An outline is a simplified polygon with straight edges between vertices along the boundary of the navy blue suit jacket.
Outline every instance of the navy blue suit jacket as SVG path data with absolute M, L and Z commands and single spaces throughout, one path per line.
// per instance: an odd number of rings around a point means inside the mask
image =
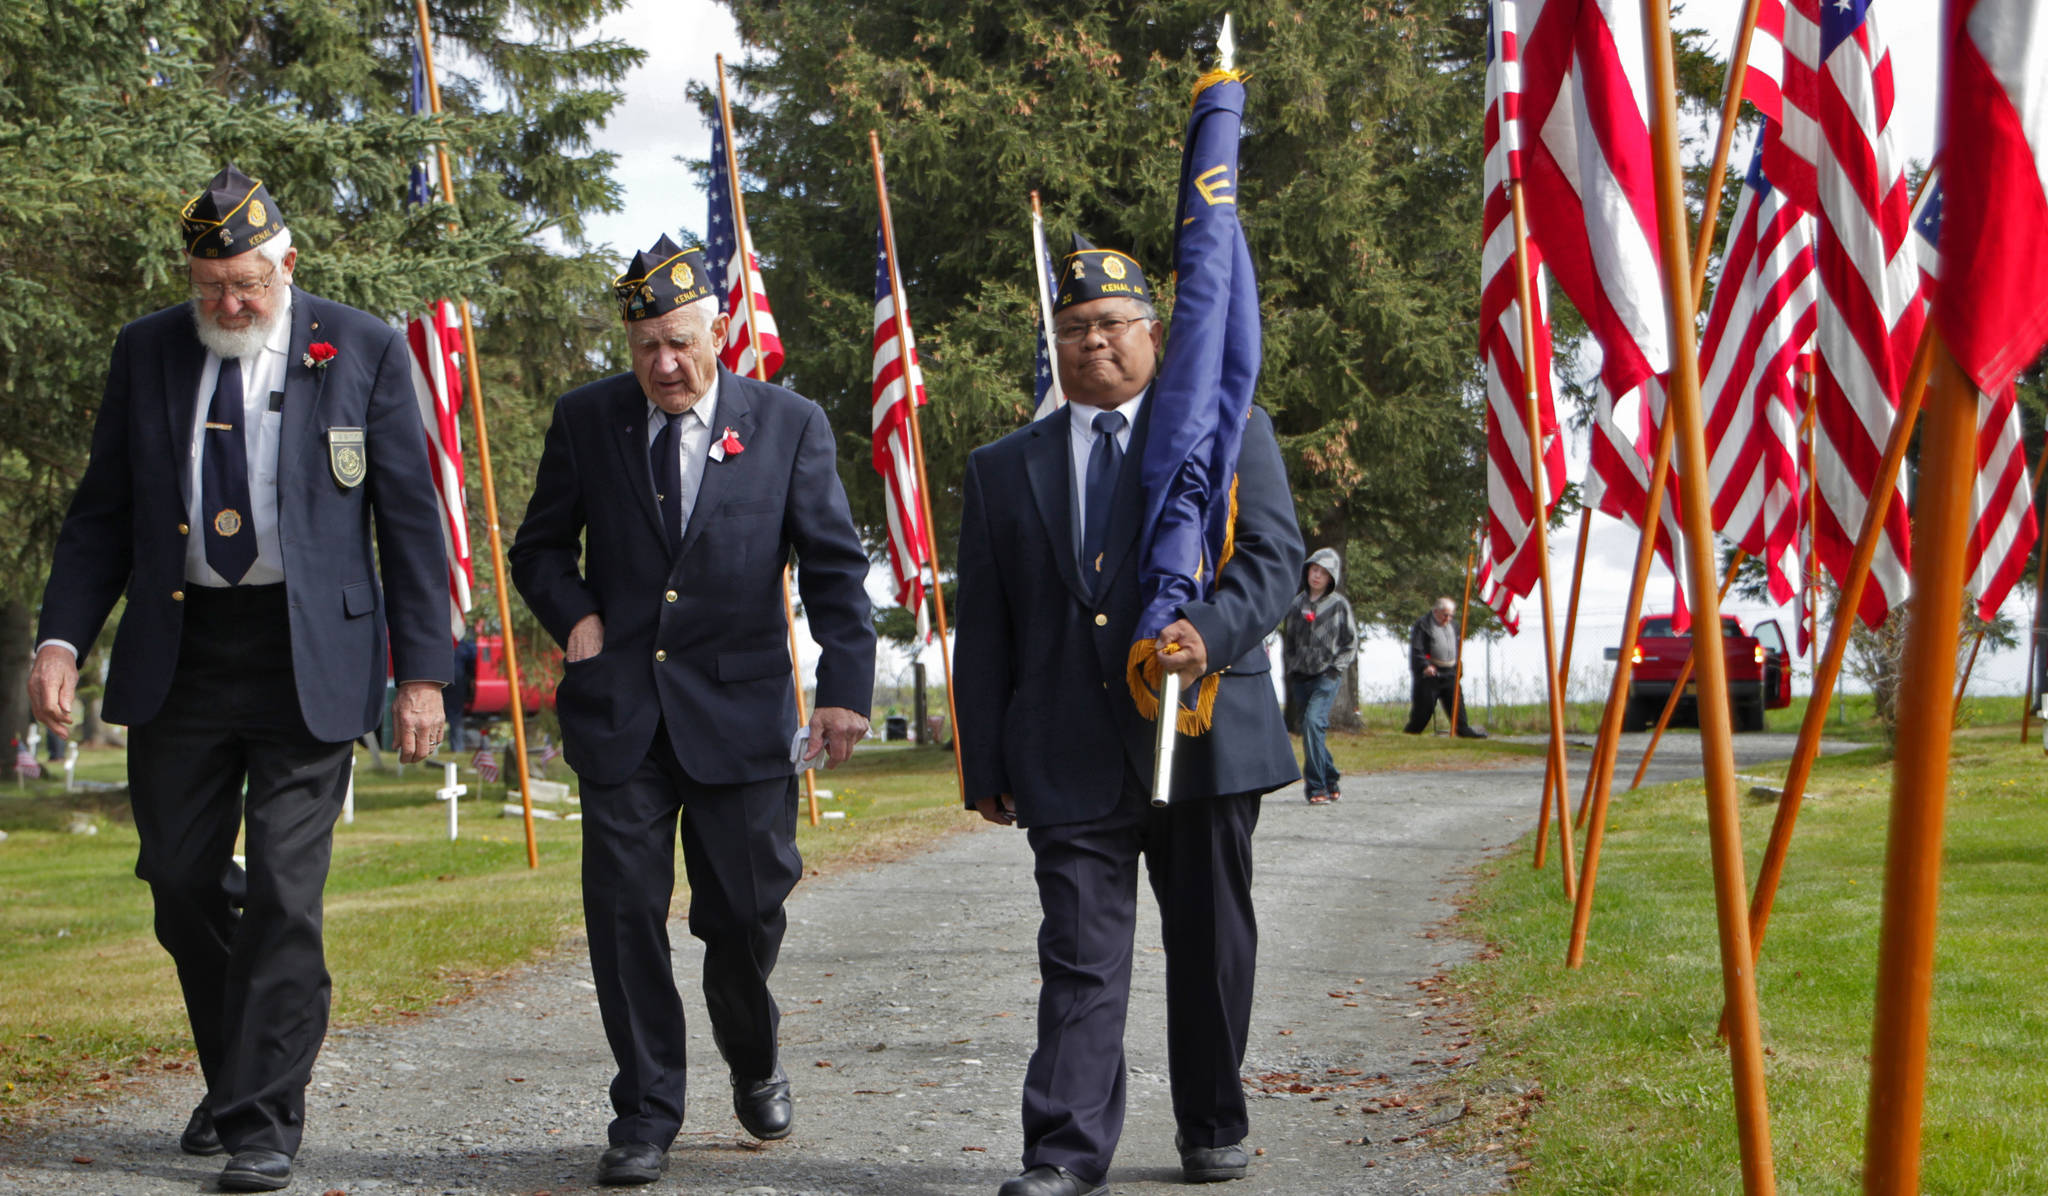
M 296 684 L 304 722 L 316 739 L 339 743 L 373 731 L 382 718 L 387 662 L 400 680 L 450 681 L 453 663 L 444 539 L 404 336 L 375 316 L 294 288 L 279 447 L 277 504 Z M 170 687 L 179 652 L 185 582 L 187 488 L 194 415 L 205 354 L 188 308 L 179 305 L 133 321 L 117 336 L 88 464 L 59 536 L 42 606 L 37 640 L 62 639 L 86 652 L 124 590 L 128 601 L 116 635 L 102 712 L 107 720 L 124 726 L 146 723 L 157 715 Z M 354 488 L 339 484 L 329 461 L 326 431 L 339 426 L 365 429 L 367 478 Z M 334 344 L 338 355 L 318 370 L 303 364 L 308 346 L 317 340 Z
M 1139 716 L 1125 681 L 1126 660 L 1139 614 L 1139 526 L 1142 516 L 1138 469 L 1153 407 L 1148 401 L 1133 432 L 1107 533 L 1102 572 L 1112 580 L 1094 601 L 1082 584 L 1073 525 L 1069 406 L 971 454 L 965 479 L 958 577 L 955 697 L 968 800 L 1010 794 L 1021 826 L 1041 826 L 1090 820 L 1111 813 L 1122 796 L 1127 772 L 1151 785 L 1155 724 Z M 1270 418 L 1256 406 L 1251 410 L 1240 461 L 1235 550 L 1211 599 L 1180 609 L 1204 640 L 1211 670 L 1221 672 L 1213 729 L 1201 736 L 1183 738 L 1175 751 L 1174 799 L 1270 791 L 1300 778 L 1274 691 L 1263 641 L 1284 615 L 1303 570 L 1303 546 Z
M 527 511 L 509 555 L 515 585 L 546 629 L 564 646 L 575 623 L 594 612 L 604 619 L 603 651 L 591 659 L 567 664 L 556 697 L 567 762 L 583 778 L 606 784 L 623 783 L 647 756 L 657 723 L 664 723 L 679 764 L 700 784 L 736 784 L 792 774 L 789 750 L 795 727 L 793 679 L 780 578 L 793 550 L 811 633 L 822 649 L 816 676 L 816 704 L 867 713 L 872 695 L 876 639 L 864 584 L 869 565 L 837 473 L 833 435 L 821 407 L 785 388 L 737 376 L 720 368 L 715 437 L 730 427 L 743 451 L 707 462 L 680 550 L 673 560 L 661 531 L 647 449 L 647 398 L 632 373 L 611 376 L 570 392 L 558 401 Z

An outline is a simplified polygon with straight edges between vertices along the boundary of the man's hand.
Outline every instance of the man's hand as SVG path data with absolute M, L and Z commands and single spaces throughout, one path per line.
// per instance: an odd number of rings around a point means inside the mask
M 76 689 L 79 676 L 76 657 L 70 648 L 57 644 L 48 644 L 36 653 L 29 675 L 28 688 L 32 717 L 53 733 L 68 735 L 72 720 Z
M 433 682 L 413 681 L 400 684 L 393 706 L 394 738 L 402 764 L 422 761 L 440 746 L 445 726 L 445 712 L 440 686 Z
M 577 662 L 589 659 L 599 654 L 603 648 L 604 624 L 600 615 L 594 613 L 585 616 L 573 626 L 565 648 L 565 661 Z
M 1433 663 L 1426 663 L 1424 671 L 1424 675 L 1432 677 L 1437 676 L 1437 670 Z
M 1178 673 L 1182 676 L 1184 684 L 1191 684 L 1208 672 L 1208 661 L 1205 644 L 1195 626 L 1186 619 L 1179 619 L 1165 627 L 1157 637 L 1157 656 L 1165 671 Z
M 992 823 L 1003 826 L 1014 825 L 1016 818 L 1012 798 L 1007 793 L 996 797 L 984 797 L 976 800 L 975 807 L 983 818 Z
M 834 707 L 820 707 L 814 712 L 810 725 L 810 753 L 803 762 L 807 767 L 821 751 L 827 756 L 827 768 L 833 768 L 849 759 L 855 747 L 869 730 L 869 720 L 849 709 Z

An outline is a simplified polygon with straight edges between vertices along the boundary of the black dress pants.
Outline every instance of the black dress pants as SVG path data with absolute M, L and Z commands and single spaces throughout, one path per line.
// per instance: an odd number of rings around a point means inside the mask
M 1124 1031 L 1129 1003 L 1139 859 L 1143 858 L 1161 914 L 1166 970 L 1166 1025 L 1172 1106 L 1179 1133 L 1188 1145 L 1219 1146 L 1240 1142 L 1249 1128 L 1240 1072 L 1247 1041 L 1258 935 L 1251 897 L 1251 836 L 1260 812 L 1260 794 L 1234 795 L 1184 801 L 1156 810 L 1133 776 L 1116 811 L 1097 820 L 1029 829 L 1043 918 L 1038 939 L 1041 977 L 1037 1045 L 1027 1069 L 1023 1093 L 1024 1167 L 1062 1166 L 1093 1185 L 1105 1179 L 1122 1129 L 1125 1107 Z
M 131 731 L 128 760 L 132 807 L 140 839 L 137 875 L 152 887 L 156 935 L 175 963 L 207 1088 L 206 1101 L 228 1150 L 269 1149 L 295 1155 L 303 1132 L 305 1087 L 326 1031 L 331 989 L 322 943 L 322 893 L 331 858 L 332 830 L 344 798 L 351 744 L 321 742 L 304 727 L 293 672 L 289 620 L 283 585 L 224 589 L 189 586 L 177 670 L 160 714 Z M 246 818 L 246 870 L 232 859 L 236 837 Z
M 690 889 L 689 931 L 705 944 L 702 983 L 714 1039 L 734 1076 L 750 1081 L 767 1078 L 776 1068 L 779 1010 L 767 986 L 787 924 L 782 904 L 802 875 L 802 862 L 795 845 L 796 783 L 794 776 L 738 785 L 703 785 L 692 780 L 675 759 L 665 727 L 658 727 L 648 757 L 625 782 L 615 785 L 583 784 L 583 895 L 591 958 L 602 1021 L 618 1070 L 609 1090 L 616 1117 L 607 1130 L 610 1143 L 645 1142 L 666 1149 L 678 1135 L 684 1115 L 687 1034 L 672 964 L 668 925 L 678 827 Z
M 1418 734 L 1427 728 L 1432 720 L 1435 707 L 1441 706 L 1448 720 L 1451 716 L 1457 689 L 1457 680 L 1453 670 L 1439 668 L 1438 674 L 1433 677 L 1419 672 L 1412 674 L 1411 701 L 1411 712 L 1404 730 L 1407 734 Z M 1462 735 L 1470 730 L 1466 704 L 1460 700 L 1456 702 L 1456 718 L 1455 733 Z

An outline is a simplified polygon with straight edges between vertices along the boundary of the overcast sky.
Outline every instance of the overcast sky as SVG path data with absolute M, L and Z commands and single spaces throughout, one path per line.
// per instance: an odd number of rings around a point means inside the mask
M 602 25 L 602 32 L 649 50 L 649 61 L 625 80 L 626 97 L 596 141 L 620 155 L 617 176 L 624 189 L 624 210 L 590 221 L 592 241 L 609 244 L 621 260 L 678 227 L 703 233 L 706 201 L 690 166 L 709 156 L 709 130 L 685 95 L 689 84 L 714 80 L 714 54 L 742 55 L 730 14 L 709 0 L 640 0 Z M 1899 145 L 1911 157 L 1925 163 L 1934 148 L 1939 5 L 1879 0 L 1873 6 L 1893 55 Z M 1598 647 L 1617 643 L 1636 538 L 1610 518 L 1595 517 L 1576 658 L 1598 660 Z M 1494 670 L 1504 696 L 1530 697 L 1543 666 L 1533 600 L 1520 638 L 1494 648 Z M 1740 15 L 1742 0 L 1687 0 L 1676 23 L 1708 30 L 1718 52 L 1725 54 Z M 1405 645 L 1392 639 L 1370 643 L 1361 663 L 1367 692 L 1405 690 Z M 2019 693 L 2024 680 L 2022 654 L 2013 651 L 1980 659 L 1972 685 L 1974 693 Z M 1558 621 L 1563 623 L 1564 587 L 1576 547 L 1577 519 L 1552 541 Z M 1789 612 L 1739 602 L 1728 609 L 1748 620 L 1777 616 L 1790 631 Z M 1663 606 L 1669 601 L 1670 581 L 1660 568 L 1650 603 Z M 1585 445 L 1580 441 L 1571 447 L 1571 475 L 1578 479 L 1585 469 Z M 2025 625 L 2028 607 L 2016 598 L 2006 608 Z M 1746 141 L 1737 141 L 1734 169 L 1746 161 Z M 1475 643 L 1472 676 L 1483 673 L 1483 656 Z M 1476 685 L 1467 691 L 1476 706 L 1484 699 Z

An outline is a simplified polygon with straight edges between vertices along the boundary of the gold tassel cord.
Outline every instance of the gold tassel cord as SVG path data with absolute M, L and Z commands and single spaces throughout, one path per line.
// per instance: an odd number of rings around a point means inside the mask
M 1157 657 L 1157 639 L 1153 637 L 1134 642 L 1127 657 L 1127 684 L 1141 717 L 1155 722 L 1160 712 L 1159 692 L 1165 672 Z M 1192 710 L 1184 706 L 1177 711 L 1176 725 L 1179 735 L 1198 736 L 1211 729 L 1220 681 L 1220 673 L 1209 673 L 1194 686 L 1195 704 Z M 1217 566 L 1217 573 L 1233 557 L 1235 548 L 1235 525 L 1238 514 L 1238 477 L 1234 474 L 1229 493 L 1229 516 Z
M 1198 98 L 1208 88 L 1219 83 L 1229 81 L 1242 83 L 1249 78 L 1248 72 L 1234 69 L 1219 69 L 1208 72 L 1199 78 L 1193 90 L 1191 101 Z

